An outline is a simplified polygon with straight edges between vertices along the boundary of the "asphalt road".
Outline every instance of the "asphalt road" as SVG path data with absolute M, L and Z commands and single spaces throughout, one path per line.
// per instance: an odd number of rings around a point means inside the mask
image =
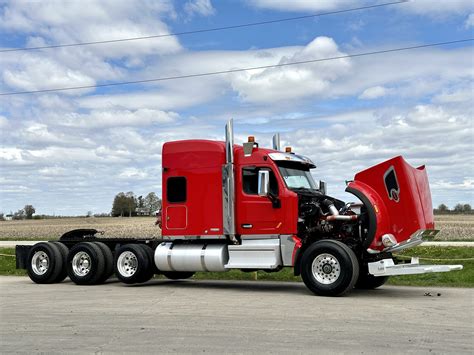
M 35 285 L 27 277 L 0 277 L 0 353 L 19 352 L 122 352 L 153 353 L 162 352 L 197 353 L 445 353 L 473 353 L 474 289 L 398 287 L 386 286 L 374 291 L 355 291 L 344 297 L 336 298 L 315 297 L 308 292 L 303 284 L 294 283 L 212 281 L 179 281 L 154 280 L 139 286 L 128 286 L 112 281 L 100 286 L 77 286 L 68 281 L 53 285 Z

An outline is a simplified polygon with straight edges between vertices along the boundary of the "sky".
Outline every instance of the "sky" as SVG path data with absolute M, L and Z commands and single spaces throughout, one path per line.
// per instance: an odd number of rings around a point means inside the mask
M 271 135 L 280 131 L 283 146 L 292 146 L 295 152 L 309 156 L 316 164 L 315 179 L 327 181 L 329 195 L 351 202 L 355 197 L 344 192 L 346 180 L 351 180 L 356 172 L 401 154 L 412 166 L 427 165 L 434 206 L 444 203 L 451 207 L 458 203 L 474 203 L 474 62 L 473 41 L 451 45 L 290 66 L 152 83 L 0 97 L 0 212 L 9 213 L 32 203 L 38 214 L 77 215 L 110 212 L 114 195 L 121 191 L 144 195 L 152 191 L 161 196 L 161 148 L 165 141 L 194 138 L 223 140 L 225 122 L 233 117 L 236 143 L 246 141 L 248 135 L 254 135 L 261 146 L 271 146 Z M 77 86 L 85 86 L 285 63 L 448 41 L 474 37 L 474 6 L 471 0 L 415 0 L 402 4 L 258 26 L 108 44 L 0 53 L 0 93 Z M 0 0 L 0 48 L 4 49 L 96 41 L 182 32 L 342 10 L 385 2 L 365 0 L 270 0 L 92 1 L 4 1 Z

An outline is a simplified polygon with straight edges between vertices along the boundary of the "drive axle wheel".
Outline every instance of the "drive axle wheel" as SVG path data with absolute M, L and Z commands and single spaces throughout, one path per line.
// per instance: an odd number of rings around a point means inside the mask
M 63 260 L 61 252 L 57 245 L 50 243 L 42 242 L 34 245 L 29 252 L 27 262 L 27 271 L 31 280 L 39 284 L 47 284 L 62 281 L 62 272 L 64 268 Z
M 56 245 L 62 257 L 62 260 L 63 266 L 60 273 L 56 279 L 55 282 L 59 283 L 60 282 L 61 282 L 68 276 L 67 271 L 66 264 L 67 266 L 67 260 L 68 250 L 67 246 L 60 242 L 55 241 L 57 242 L 50 242 L 55 245 Z
M 340 296 L 352 289 L 358 278 L 359 272 L 359 266 L 358 261 L 353 251 L 346 245 L 338 241 L 330 240 L 321 240 L 308 247 L 302 257 L 302 264 L 301 275 L 303 280 L 306 285 L 313 293 L 323 296 Z
M 116 253 L 114 265 L 115 274 L 119 280 L 127 284 L 141 283 L 149 280 L 154 274 L 150 271 L 153 270 L 151 263 L 150 257 L 145 249 L 141 245 L 133 244 L 126 244 L 119 248 Z
M 105 259 L 102 250 L 96 244 L 89 242 L 84 242 L 76 245 L 70 249 L 67 259 L 67 271 L 70 278 L 73 282 L 79 285 L 91 285 L 100 283 L 103 280 L 105 271 Z

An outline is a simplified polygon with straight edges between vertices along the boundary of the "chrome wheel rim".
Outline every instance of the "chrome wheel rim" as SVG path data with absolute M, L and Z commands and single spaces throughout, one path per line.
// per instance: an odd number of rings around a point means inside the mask
M 129 277 L 133 276 L 136 272 L 137 271 L 138 261 L 136 256 L 133 252 L 129 251 L 124 251 L 126 252 L 121 253 L 117 260 L 117 268 L 120 274 L 125 277 Z
M 32 269 L 35 274 L 39 275 L 43 275 L 48 271 L 50 263 L 48 255 L 43 251 L 37 251 L 33 256 L 31 262 Z
M 82 251 L 75 254 L 72 261 L 72 268 L 75 275 L 82 277 L 86 276 L 91 270 L 91 258 L 89 254 L 83 251 Z
M 312 264 L 312 271 L 313 275 L 317 282 L 328 285 L 333 283 L 339 278 L 341 269 L 339 261 L 332 254 L 324 253 L 317 256 L 314 260 Z

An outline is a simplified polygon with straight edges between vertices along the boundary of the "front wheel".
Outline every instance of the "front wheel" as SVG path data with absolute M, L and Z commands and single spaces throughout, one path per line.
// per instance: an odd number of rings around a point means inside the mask
M 340 296 L 351 290 L 358 279 L 359 273 L 359 263 L 353 251 L 346 245 L 338 241 L 332 240 L 321 240 L 308 247 L 302 257 L 302 263 L 301 276 L 306 286 L 314 293 L 321 296 Z

